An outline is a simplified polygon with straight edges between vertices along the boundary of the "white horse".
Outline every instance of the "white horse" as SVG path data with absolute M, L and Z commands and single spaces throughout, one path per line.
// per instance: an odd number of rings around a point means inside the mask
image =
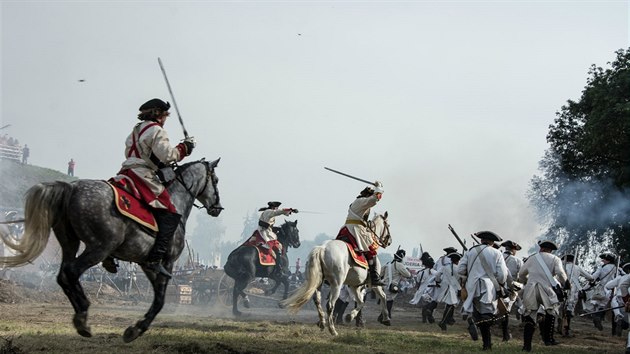
M 361 291 L 365 286 L 370 287 L 369 274 L 367 269 L 357 265 L 352 259 L 349 251 L 345 242 L 340 240 L 330 240 L 320 246 L 316 246 L 309 254 L 305 272 L 306 280 L 290 297 L 282 301 L 280 305 L 288 307 L 290 312 L 297 313 L 303 305 L 313 298 L 319 314 L 318 326 L 323 330 L 327 322 L 330 333 L 335 336 L 338 334 L 335 328 L 333 315 L 335 303 L 339 296 L 341 288 L 345 283 L 357 302 L 357 307 L 350 312 L 345 318 L 346 323 L 352 321 L 364 306 L 364 300 Z M 391 245 L 391 237 L 386 213 L 382 215 L 376 214 L 368 224 L 368 228 L 373 234 L 374 239 L 382 248 Z M 387 325 L 391 323 L 386 306 L 385 294 L 381 286 L 372 288 L 380 299 L 382 319 L 381 323 Z M 327 307 L 327 319 L 324 315 L 321 305 L 321 295 L 320 288 L 325 279 L 330 285 Z M 376 268 L 380 270 L 380 263 L 375 256 Z

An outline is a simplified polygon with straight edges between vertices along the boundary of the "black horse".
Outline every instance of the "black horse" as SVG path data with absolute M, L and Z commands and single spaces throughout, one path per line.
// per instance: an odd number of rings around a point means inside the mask
M 261 265 L 257 250 L 254 246 L 242 245 L 233 251 L 229 256 L 226 264 L 224 270 L 227 275 L 234 279 L 235 283 L 232 296 L 233 306 L 233 314 L 238 317 L 242 314 L 238 309 L 237 303 L 239 295 L 243 297 L 245 307 L 249 307 L 249 299 L 244 291 L 248 284 L 257 277 L 266 277 L 274 280 L 275 284 L 273 288 L 264 292 L 267 296 L 272 295 L 276 291 L 280 284 L 284 284 L 284 292 L 283 299 L 288 298 L 289 278 L 285 271 L 279 271 L 275 265 L 267 266 Z M 300 246 L 299 233 L 297 226 L 297 221 L 292 222 L 287 221 L 279 227 L 273 228 L 285 252 L 277 262 L 281 262 L 286 267 L 288 264 L 288 258 L 286 252 L 288 247 L 296 248 Z
M 32 186 L 27 192 L 25 206 L 25 231 L 20 240 L 12 240 L 0 231 L 4 244 L 17 252 L 16 256 L 0 257 L 0 265 L 17 266 L 31 262 L 45 250 L 52 227 L 62 249 L 62 261 L 57 280 L 75 310 L 73 325 L 81 336 L 92 337 L 90 326 L 86 323 L 90 303 L 81 286 L 79 279 L 85 271 L 101 262 L 109 256 L 123 260 L 142 264 L 156 239 L 136 222 L 120 214 L 115 207 L 113 190 L 106 182 L 97 180 L 79 180 L 71 183 L 60 181 Z M 199 201 L 211 216 L 218 216 L 222 209 L 217 188 L 218 179 L 213 171 L 220 160 L 210 162 L 202 160 L 182 165 L 176 169 L 176 178 L 167 187 L 173 204 L 182 217 L 163 263 L 169 273 L 184 248 L 185 225 L 195 200 Z M 154 289 L 153 303 L 144 317 L 124 332 L 123 341 L 130 342 L 145 332 L 164 305 L 165 293 L 169 279 L 162 275 L 148 272 L 143 268 Z M 85 248 L 79 253 L 82 244 Z

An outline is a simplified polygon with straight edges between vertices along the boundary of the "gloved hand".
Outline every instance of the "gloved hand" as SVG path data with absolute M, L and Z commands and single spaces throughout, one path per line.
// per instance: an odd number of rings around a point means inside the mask
M 570 280 L 567 280 L 564 285 L 564 290 L 570 290 L 571 288 L 571 284 Z
M 292 214 L 293 213 L 297 213 L 296 214 L 299 212 L 298 209 L 291 209 Z
M 375 181 L 374 184 L 374 193 L 381 193 L 381 195 L 384 191 L 382 182 L 378 181 Z
M 189 156 L 192 152 L 193 150 L 196 146 L 196 142 L 193 137 L 188 137 L 182 141 L 185 146 L 187 151 L 186 155 Z

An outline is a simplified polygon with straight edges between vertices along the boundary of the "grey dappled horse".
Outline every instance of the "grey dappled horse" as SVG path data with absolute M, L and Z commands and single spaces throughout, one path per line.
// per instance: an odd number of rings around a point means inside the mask
M 313 297 L 319 316 L 318 326 L 323 330 L 328 322 L 328 329 L 332 335 L 337 335 L 334 318 L 334 306 L 339 296 L 341 287 L 346 283 L 350 292 L 356 300 L 358 306 L 346 315 L 345 321 L 350 323 L 364 306 L 364 300 L 361 291 L 366 286 L 371 287 L 368 270 L 355 264 L 345 242 L 340 240 L 330 240 L 320 246 L 316 246 L 309 254 L 305 270 L 306 280 L 289 298 L 281 302 L 281 306 L 287 306 L 291 312 L 298 312 L 301 307 Z M 383 247 L 391 245 L 391 239 L 386 211 L 384 215 L 376 214 L 368 224 L 370 230 L 379 244 Z M 382 320 L 380 322 L 388 326 L 391 322 L 387 311 L 385 295 L 381 286 L 372 288 L 380 299 Z M 328 314 L 325 318 L 321 304 L 321 296 L 320 287 L 325 279 L 331 287 L 326 308 Z M 376 268 L 380 270 L 380 261 L 375 256 Z
M 17 252 L 16 256 L 0 257 L 0 265 L 15 267 L 32 261 L 44 251 L 52 228 L 62 249 L 62 260 L 57 280 L 75 310 L 73 323 L 80 336 L 92 337 L 90 327 L 87 323 L 88 308 L 90 304 L 78 279 L 84 272 L 110 256 L 126 261 L 142 264 L 156 239 L 130 218 L 121 216 L 114 204 L 114 195 L 110 186 L 102 180 L 78 180 L 70 183 L 60 181 L 35 185 L 27 191 L 25 206 L 25 232 L 19 241 L 13 242 L 2 235 L 5 244 Z M 167 187 L 174 205 L 182 217 L 170 246 L 170 250 L 163 259 L 163 265 L 170 272 L 184 247 L 185 225 L 195 200 L 199 201 L 211 216 L 217 217 L 222 210 L 217 187 L 218 179 L 214 172 L 218 159 L 212 162 L 202 160 L 182 165 L 176 169 L 176 178 Z M 168 277 L 144 270 L 154 290 L 153 303 L 144 317 L 124 332 L 123 340 L 128 343 L 143 334 L 163 307 Z M 85 244 L 85 249 L 77 256 L 81 243 Z
M 238 317 L 242 314 L 238 309 L 237 303 L 239 296 L 243 297 L 245 307 L 249 307 L 249 299 L 247 295 L 244 291 L 248 284 L 257 277 L 266 277 L 274 280 L 275 284 L 273 288 L 265 292 L 265 296 L 270 296 L 276 291 L 280 284 L 284 285 L 283 300 L 288 297 L 289 278 L 284 271 L 277 271 L 277 267 L 273 265 L 267 266 L 261 265 L 257 249 L 253 246 L 245 245 L 241 245 L 230 254 L 224 269 L 225 273 L 235 280 L 232 297 L 233 307 L 233 314 Z M 282 262 L 286 268 L 288 265 L 288 258 L 286 254 L 288 247 L 298 248 L 300 245 L 299 232 L 296 221 L 293 222 L 287 221 L 279 227 L 274 227 L 274 232 L 276 232 L 279 241 L 285 251 L 281 256 L 282 260 L 276 260 Z

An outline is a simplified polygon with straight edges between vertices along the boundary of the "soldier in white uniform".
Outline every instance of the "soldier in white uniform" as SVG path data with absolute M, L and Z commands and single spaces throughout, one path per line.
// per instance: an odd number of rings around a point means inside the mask
M 443 267 L 450 264 L 451 260 L 448 256 L 448 254 L 455 253 L 457 252 L 457 249 L 453 247 L 448 247 L 443 249 L 445 253 L 445 254 L 438 258 L 433 268 L 436 271 L 438 271 Z
M 630 263 L 626 263 L 621 268 L 625 274 L 616 277 L 606 283 L 605 289 L 610 290 L 612 294 L 610 305 L 613 309 L 612 332 L 612 336 L 621 336 L 623 329 L 628 329 L 629 322 L 628 321 L 628 315 L 624 308 L 616 308 L 623 305 L 626 302 L 622 299 L 620 285 L 622 282 L 624 277 L 628 276 L 627 274 L 630 270 Z
M 435 263 L 432 257 L 425 251 L 421 257 L 424 268 L 416 274 L 416 279 L 417 289 L 413 298 L 410 302 L 410 304 L 417 304 L 421 306 L 422 310 L 422 323 L 434 323 L 434 319 L 432 310 L 428 308 L 428 305 L 434 301 L 432 295 L 435 288 L 429 288 L 428 285 L 434 282 L 436 272 L 433 268 Z
M 294 213 L 298 213 L 298 210 L 291 208 L 278 209 L 282 202 L 275 201 L 267 202 L 268 206 L 258 209 L 261 213 L 258 223 L 258 228 L 254 231 L 253 238 L 257 232 L 265 242 L 265 243 L 260 246 L 273 250 L 277 264 L 277 271 L 282 271 L 287 266 L 283 264 L 280 256 L 282 252 L 282 244 L 277 240 L 277 236 L 273 229 L 276 217 L 282 215 L 288 216 Z
M 490 231 L 482 231 L 475 234 L 481 243 L 472 247 L 465 253 L 458 266 L 458 271 L 461 276 L 467 277 L 466 284 L 467 297 L 463 304 L 462 313 L 473 316 L 468 317 L 469 325 L 468 329 L 472 339 L 477 341 L 477 331 L 475 325 L 479 327 L 482 337 L 484 351 L 492 348 L 490 328 L 495 318 L 497 311 L 498 292 L 500 292 L 506 281 L 508 272 L 505 262 L 500 252 L 493 247 L 494 243 L 502 241 L 501 237 Z
M 567 294 L 567 298 L 565 300 L 565 310 L 563 327 L 563 336 L 568 337 L 572 336 L 571 329 L 571 320 L 575 315 L 575 307 L 579 300 L 579 293 L 583 290 L 580 281 L 579 282 L 581 276 L 590 282 L 594 281 L 593 280 L 592 276 L 581 267 L 575 263 L 575 255 L 571 254 L 566 254 L 561 259 L 565 262 L 564 265 L 565 272 L 570 280 L 570 288 Z
M 394 301 L 400 290 L 399 285 L 401 278 L 407 278 L 411 277 L 411 274 L 407 268 L 402 264 L 403 260 L 406 255 L 406 251 L 400 248 L 395 254 L 392 261 L 381 268 L 381 274 L 384 276 L 383 281 L 385 284 L 385 290 L 387 305 L 389 316 L 391 319 L 391 313 Z M 380 323 L 382 320 L 382 313 L 378 318 Z
M 502 242 L 501 246 L 504 247 L 503 257 L 510 275 L 507 282 L 509 288 L 514 289 L 513 282 L 517 280 L 521 268 L 524 262 L 519 258 L 515 257 L 516 252 L 522 249 L 519 244 L 510 240 Z M 514 295 L 505 300 L 507 312 L 501 322 L 503 341 L 509 341 L 512 337 L 512 336 L 509 330 L 509 314 L 513 306 L 515 306 L 518 312 L 522 307 L 522 301 L 515 292 Z
M 444 331 L 447 331 L 447 325 L 452 325 L 455 323 L 454 318 L 455 307 L 459 302 L 459 296 L 461 289 L 460 278 L 457 267 L 462 255 L 456 252 L 446 255 L 451 261 L 449 265 L 442 267 L 435 275 L 436 282 L 439 286 L 436 301 L 439 303 L 444 303 L 445 307 L 442 319 L 437 325 Z
M 630 274 L 625 274 L 627 275 L 622 276 L 620 280 L 617 288 L 619 289 L 619 295 L 625 303 L 625 307 L 624 309 L 626 313 L 630 313 Z M 630 354 L 630 331 L 627 336 L 626 349 L 625 354 Z
M 558 248 L 552 241 L 542 241 L 538 243 L 540 248 L 539 252 L 529 257 L 520 270 L 519 281 L 525 284 L 523 292 L 524 313 L 523 311 L 524 337 L 523 351 L 531 351 L 532 340 L 536 325 L 534 317 L 540 309 L 544 311 L 544 320 L 540 322 L 543 339 L 546 346 L 560 344 L 554 338 L 555 319 L 558 314 L 560 302 L 553 288 L 559 285 L 564 288 L 568 287 L 568 280 L 560 258 L 550 253 Z
M 374 260 L 379 245 L 375 243 L 373 232 L 367 228 L 367 224 L 371 209 L 379 202 L 384 191 L 380 182 L 375 182 L 376 186 L 371 185 L 362 190 L 355 200 L 350 204 L 345 224 L 340 230 L 338 236 L 344 236 L 349 233 L 355 240 L 359 251 L 363 253 L 368 261 L 371 285 L 374 286 L 384 286 L 385 284 L 380 281 L 380 277 L 376 268 L 376 263 Z
M 594 289 L 591 291 L 589 303 L 594 311 L 601 310 L 607 307 L 611 292 L 610 290 L 605 289 L 605 284 L 616 277 L 621 272 L 617 267 L 616 262 L 617 256 L 611 253 L 606 252 L 599 256 L 602 262 L 602 266 L 595 271 L 592 275 L 595 283 Z M 602 321 L 605 315 L 605 312 L 601 312 L 592 315 L 594 325 L 599 331 L 603 330 Z

